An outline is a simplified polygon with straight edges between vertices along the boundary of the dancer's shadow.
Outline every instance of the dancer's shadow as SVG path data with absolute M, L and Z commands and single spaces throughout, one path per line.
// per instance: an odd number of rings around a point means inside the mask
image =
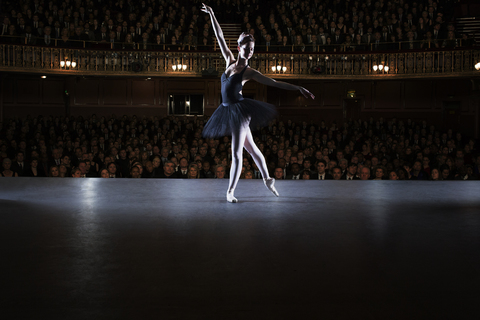
M 243 198 L 239 199 L 239 202 L 254 203 L 290 203 L 294 204 L 303 203 L 321 203 L 325 201 L 325 199 L 317 197 L 312 197 L 305 196 L 301 197 L 297 196 L 284 196 L 276 197 L 268 195 L 269 196 L 263 196 L 249 197 L 247 196 Z

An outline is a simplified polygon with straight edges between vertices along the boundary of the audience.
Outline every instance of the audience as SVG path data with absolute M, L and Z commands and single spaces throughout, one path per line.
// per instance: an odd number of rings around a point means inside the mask
M 122 116 L 100 117 L 93 115 L 87 118 L 80 117 L 31 117 L 6 119 L 0 126 L 0 177 L 84 177 L 129 178 L 228 179 L 231 157 L 231 138 L 203 139 L 201 133 L 208 117 L 152 117 Z M 477 141 L 466 137 L 463 132 L 441 131 L 426 121 L 372 118 L 367 121 L 356 120 L 345 123 L 340 127 L 335 123 L 312 123 L 275 120 L 267 127 L 254 131 L 254 139 L 265 156 L 270 173 L 275 179 L 354 180 L 469 180 L 480 178 L 480 157 Z M 256 165 L 248 153 L 244 153 L 242 178 L 260 179 L 261 175 Z
M 253 0 L 246 1 L 232 0 L 219 0 L 208 4 L 214 8 L 219 23 L 234 23 L 241 25 L 242 31 L 254 34 L 259 50 L 277 51 L 326 52 L 385 50 L 401 50 L 467 47 L 475 44 L 470 34 L 460 34 L 456 31 L 453 14 L 458 1 L 442 0 L 416 1 L 412 0 L 398 1 L 350 1 L 330 0 L 280 1 L 276 2 Z M 153 50 L 212 50 L 214 39 L 209 16 L 200 11 L 203 0 L 189 0 L 97 1 L 36 0 L 32 1 L 4 1 L 0 3 L 3 22 L 0 26 L 0 41 L 4 43 L 17 43 L 47 46 L 78 47 L 104 46 L 101 48 Z

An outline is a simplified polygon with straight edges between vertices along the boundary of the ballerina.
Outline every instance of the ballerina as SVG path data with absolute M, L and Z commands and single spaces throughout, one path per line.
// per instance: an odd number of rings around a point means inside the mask
M 232 165 L 230 171 L 229 184 L 226 197 L 228 202 L 234 203 L 238 201 L 233 195 L 241 173 L 244 147 L 251 155 L 262 175 L 265 185 L 276 197 L 280 196 L 274 185 L 275 179 L 270 177 L 264 157 L 254 142 L 250 127 L 264 126 L 276 117 L 276 109 L 273 105 L 259 101 L 242 97 L 242 88 L 245 83 L 252 79 L 262 84 L 288 90 L 299 90 L 305 97 L 315 99 L 314 95 L 305 88 L 269 78 L 248 66 L 248 60 L 253 56 L 255 41 L 253 35 L 245 33 L 241 34 L 238 39 L 238 56 L 236 60 L 226 43 L 220 26 L 216 19 L 211 7 L 203 4 L 202 11 L 208 13 L 211 19 L 213 28 L 223 56 L 226 61 L 227 68 L 221 77 L 221 89 L 223 102 L 215 111 L 205 126 L 202 135 L 207 138 L 216 138 L 232 134 Z

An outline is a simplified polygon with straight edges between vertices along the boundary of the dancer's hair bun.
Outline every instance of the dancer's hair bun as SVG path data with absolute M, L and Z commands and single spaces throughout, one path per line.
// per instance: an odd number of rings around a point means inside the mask
M 240 46 L 249 42 L 255 42 L 254 36 L 251 34 L 243 32 L 239 37 L 237 41 L 238 45 Z

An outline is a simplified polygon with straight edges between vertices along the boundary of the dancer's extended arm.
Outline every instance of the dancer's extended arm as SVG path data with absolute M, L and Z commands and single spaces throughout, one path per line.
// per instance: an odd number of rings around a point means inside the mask
M 305 88 L 288 83 L 280 81 L 277 81 L 271 78 L 265 76 L 261 73 L 258 71 L 254 69 L 249 69 L 249 75 L 248 73 L 249 78 L 254 80 L 265 85 L 276 87 L 281 89 L 290 90 L 294 90 L 292 91 L 299 90 L 306 98 L 310 98 L 315 99 L 315 96 Z
M 228 47 L 225 41 L 224 37 L 223 32 L 215 16 L 212 8 L 202 3 L 203 7 L 202 7 L 201 11 L 205 12 L 209 14 L 211 19 L 213 28 L 219 45 L 223 56 L 227 63 L 227 67 L 229 66 L 234 59 L 234 55 Z

